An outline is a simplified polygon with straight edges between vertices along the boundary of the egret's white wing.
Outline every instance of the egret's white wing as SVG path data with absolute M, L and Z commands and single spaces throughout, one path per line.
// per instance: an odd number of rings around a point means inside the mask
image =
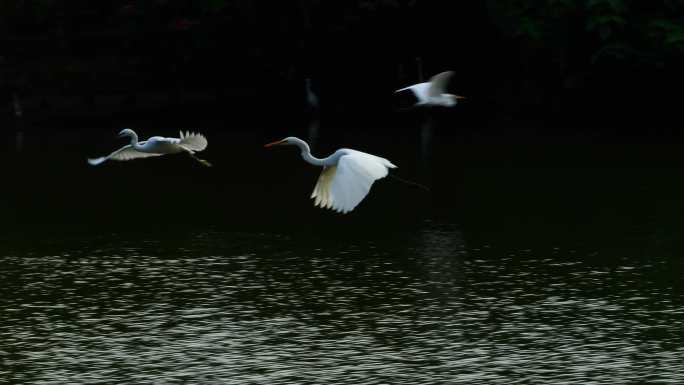
M 430 85 L 427 92 L 429 96 L 434 97 L 446 93 L 447 88 L 450 78 L 454 75 L 454 71 L 446 71 L 435 75 L 431 78 L 429 83 Z
M 329 167 L 324 167 L 318 179 L 311 196 L 312 199 L 315 199 L 314 204 L 315 206 L 319 206 L 322 208 L 332 208 L 332 197 L 330 193 L 330 188 L 332 180 L 336 172 L 337 168 L 336 166 L 327 166 Z
M 388 168 L 396 168 L 393 164 L 386 159 L 369 154 L 353 150 L 347 150 L 346 154 L 340 158 L 336 167 L 326 167 L 320 175 L 311 197 L 316 199 L 315 205 L 325 208 L 330 208 L 339 212 L 346 213 L 352 210 L 363 200 L 370 190 L 371 186 L 375 180 L 385 177 L 388 172 Z
M 406 90 L 411 90 L 417 99 L 419 103 L 424 103 L 428 101 L 428 93 L 431 85 L 427 82 L 423 82 L 425 83 L 420 83 L 407 87 L 400 89 L 394 92 L 400 92 Z
M 164 154 L 154 153 L 141 152 L 135 149 L 129 144 L 114 152 L 107 156 L 93 159 L 88 159 L 88 163 L 92 165 L 98 165 L 108 160 L 124 161 L 133 159 L 150 157 L 163 155 Z M 145 142 L 139 142 L 139 144 L 144 145 Z
M 185 132 L 184 134 L 181 130 L 180 135 L 180 145 L 192 151 L 202 151 L 207 147 L 208 143 L 207 139 L 203 135 L 196 133 Z

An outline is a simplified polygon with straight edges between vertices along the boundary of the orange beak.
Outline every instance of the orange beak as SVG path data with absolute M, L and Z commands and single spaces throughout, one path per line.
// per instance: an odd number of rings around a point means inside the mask
M 458 99 L 466 99 L 466 97 L 458 95 L 455 95 L 455 98 Z
M 264 145 L 264 148 L 267 148 L 272 146 L 281 144 L 285 142 L 284 140 L 280 140 L 278 141 L 272 142 Z

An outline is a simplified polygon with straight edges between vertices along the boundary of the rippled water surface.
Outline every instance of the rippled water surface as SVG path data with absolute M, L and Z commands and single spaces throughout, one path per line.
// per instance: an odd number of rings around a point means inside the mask
M 2 193 L 5 217 L 0 252 L 0 382 L 42 384 L 83 383 L 188 383 L 485 384 L 540 383 L 567 384 L 684 383 L 684 302 L 682 298 L 683 249 L 680 237 L 684 207 L 679 167 L 654 163 L 641 168 L 628 161 L 640 148 L 623 149 L 625 164 L 552 161 L 544 164 L 531 160 L 566 148 L 511 150 L 491 159 L 505 147 L 440 140 L 440 130 L 428 133 L 410 130 L 392 144 L 365 132 L 336 137 L 345 145 L 381 154 L 399 164 L 402 176 L 432 185 L 430 194 L 393 181 L 381 181 L 354 213 L 343 216 L 310 207 L 308 196 L 317 172 L 301 163 L 295 151 L 264 152 L 259 146 L 270 135 L 242 133 L 236 156 L 219 151 L 236 139 L 213 131 L 207 156 L 217 167 L 203 170 L 185 159 L 147 160 L 92 169 L 82 159 L 111 147 L 116 140 L 100 133 L 62 139 L 57 148 L 37 134 L 23 136 L 20 148 L 11 140 L 2 157 L 22 165 L 7 172 L 11 181 Z M 321 133 L 320 152 L 334 148 Z M 243 158 L 256 159 L 245 171 Z M 584 150 L 600 155 L 605 148 Z

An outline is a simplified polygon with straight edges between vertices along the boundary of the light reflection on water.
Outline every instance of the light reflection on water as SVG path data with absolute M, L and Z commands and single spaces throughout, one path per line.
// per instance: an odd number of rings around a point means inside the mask
M 683 309 L 681 299 L 661 274 L 672 265 L 665 258 L 655 258 L 646 264 L 630 256 L 613 263 L 599 263 L 591 256 L 557 250 L 505 250 L 485 245 L 468 247 L 458 229 L 451 225 L 429 223 L 398 245 L 387 241 L 365 241 L 346 246 L 317 240 L 305 247 L 290 236 L 206 232 L 184 237 L 148 234 L 136 242 L 121 234 L 108 235 L 97 241 L 55 240 L 47 246 L 52 252 L 40 254 L 18 248 L 0 256 L 2 285 L 0 302 L 1 378 L 10 383 L 173 383 L 187 381 L 195 383 L 438 383 L 574 383 L 683 382 L 684 376 Z

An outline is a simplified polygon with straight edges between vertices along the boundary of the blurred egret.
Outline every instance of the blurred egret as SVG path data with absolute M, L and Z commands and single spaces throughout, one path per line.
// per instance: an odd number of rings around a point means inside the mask
M 13 107 L 15 115 L 17 118 L 21 118 L 23 115 L 23 111 L 22 104 L 20 100 L 18 95 L 15 93 L 12 94 L 13 103 Z
M 323 168 L 312 193 L 310 198 L 315 199 L 314 205 L 323 208 L 328 208 L 341 213 L 346 213 L 354 209 L 367 195 L 374 181 L 387 176 L 389 168 L 397 168 L 389 160 L 370 154 L 350 149 L 343 148 L 336 151 L 331 155 L 323 159 L 319 159 L 312 156 L 308 144 L 304 141 L 295 137 L 288 137 L 282 140 L 267 144 L 263 147 L 270 147 L 276 145 L 296 145 L 301 151 L 301 156 L 306 162 L 316 166 L 322 166 Z
M 127 160 L 180 153 L 186 153 L 205 166 L 212 166 L 209 162 L 194 156 L 195 152 L 204 150 L 207 146 L 208 142 L 204 136 L 200 134 L 185 132 L 180 131 L 180 138 L 169 138 L 157 136 L 152 137 L 145 141 L 138 141 L 138 136 L 132 129 L 124 129 L 119 133 L 119 137 L 123 137 L 127 136 L 131 137 L 131 143 L 115 151 L 108 156 L 92 159 L 88 159 L 88 163 L 92 165 L 98 165 L 108 160 L 126 161 Z
M 320 105 L 319 98 L 314 92 L 312 88 L 312 83 L 310 78 L 306 78 L 305 83 L 306 101 L 308 109 L 314 111 L 319 109 Z
M 407 90 L 411 90 L 418 100 L 416 105 L 437 106 L 441 106 L 450 107 L 456 105 L 459 99 L 465 99 L 465 97 L 448 93 L 447 92 L 447 86 L 450 79 L 454 73 L 453 71 L 446 71 L 433 76 L 429 81 L 412 85 L 395 91 L 395 93 Z

